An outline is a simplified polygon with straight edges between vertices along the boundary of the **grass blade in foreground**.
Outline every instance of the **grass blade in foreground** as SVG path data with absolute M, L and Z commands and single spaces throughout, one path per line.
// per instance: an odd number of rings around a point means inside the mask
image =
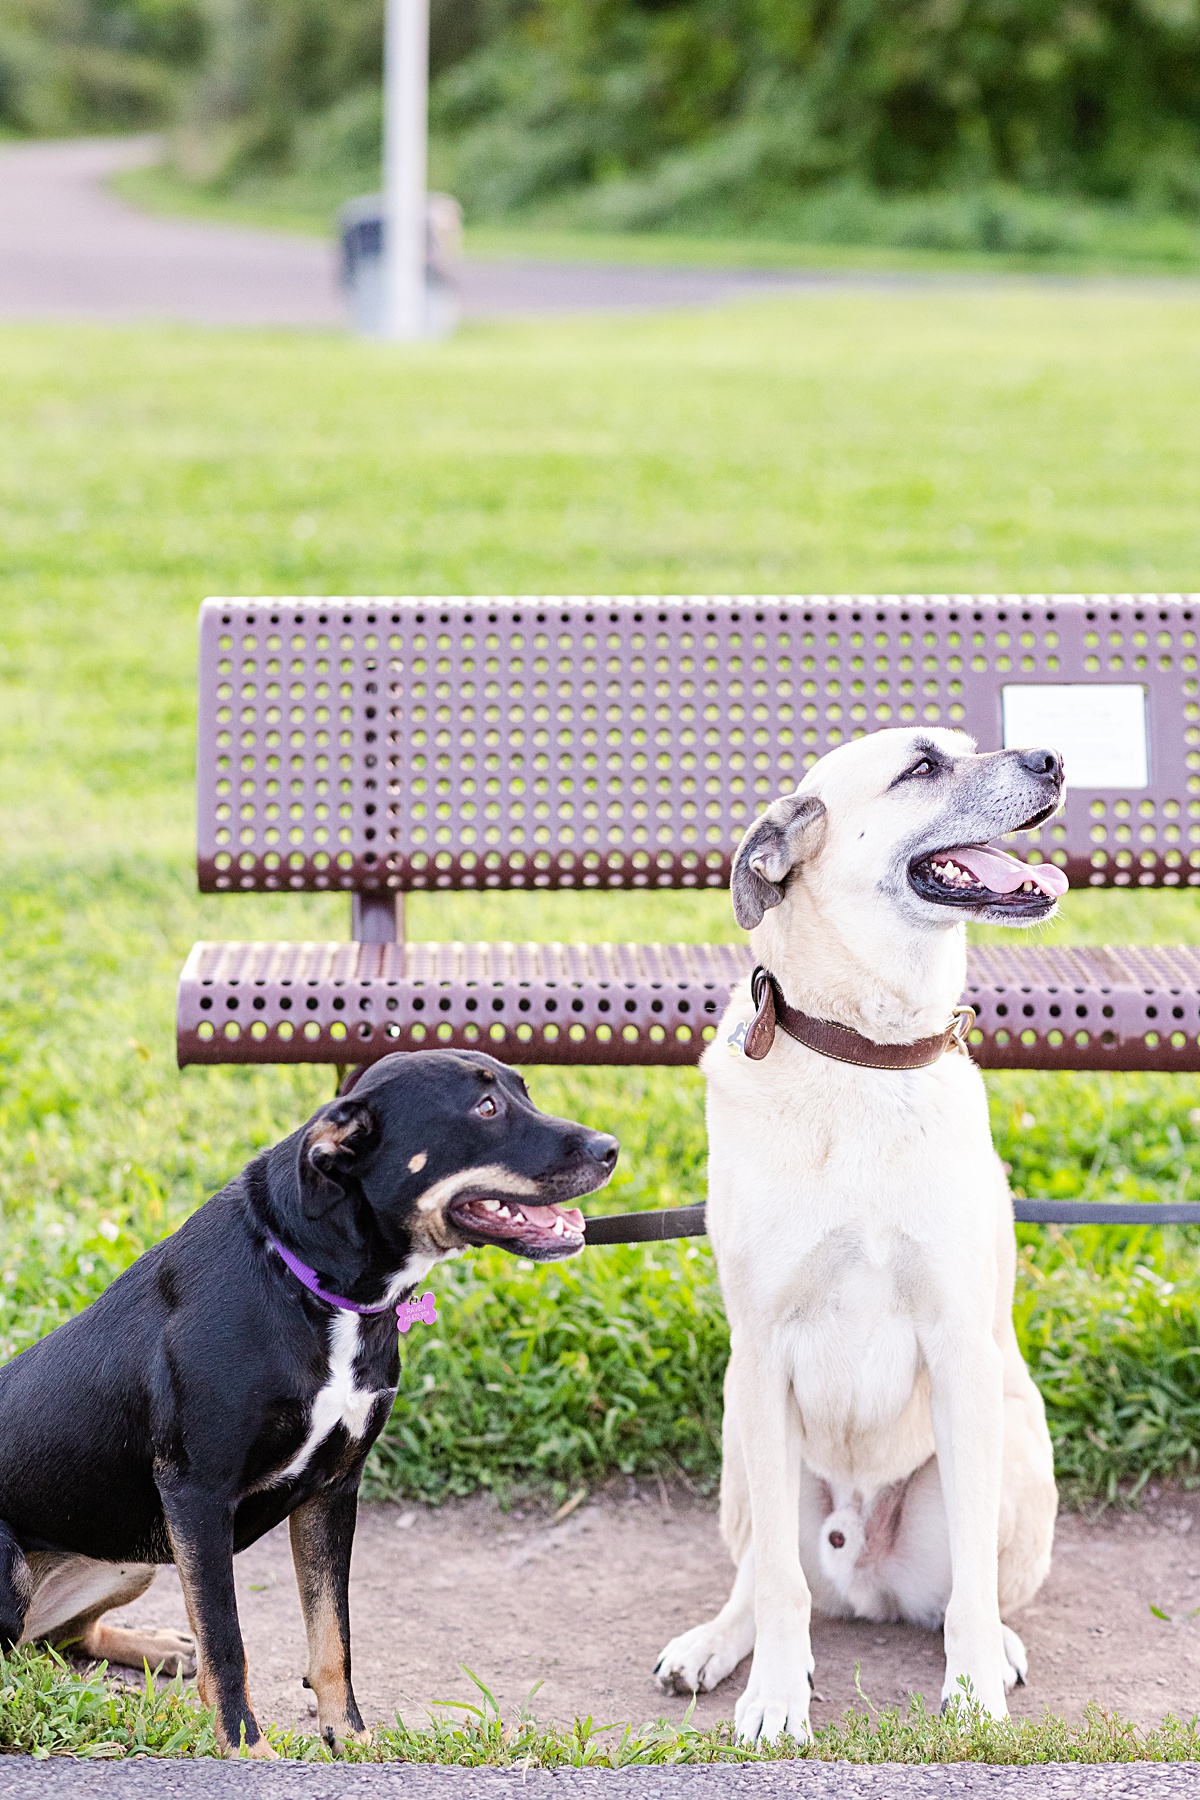
M 729 1724 L 699 1732 L 684 1725 L 597 1725 L 591 1717 L 566 1725 L 541 1726 L 526 1713 L 507 1725 L 484 1683 L 475 1678 L 482 1704 L 455 1708 L 463 1718 L 432 1717 L 426 1727 L 379 1727 L 370 1746 L 348 1746 L 344 1760 L 356 1763 L 404 1762 L 468 1767 L 593 1768 L 789 1759 L 885 1763 L 972 1762 L 996 1765 L 1200 1761 L 1198 1721 L 1169 1718 L 1146 1731 L 1093 1704 L 1078 1727 L 1049 1714 L 1040 1721 L 995 1721 L 966 1698 L 942 1717 L 914 1698 L 906 1711 L 852 1712 L 817 1731 L 812 1744 L 803 1746 L 785 1738 L 757 1750 L 735 1744 Z M 141 1687 L 106 1680 L 104 1664 L 83 1676 L 56 1653 L 22 1649 L 0 1658 L 0 1752 L 107 1759 L 135 1755 L 194 1758 L 219 1755 L 210 1714 L 178 1680 L 159 1688 L 148 1675 Z M 270 1727 L 267 1734 L 282 1756 L 307 1762 L 332 1761 L 328 1747 L 317 1736 Z

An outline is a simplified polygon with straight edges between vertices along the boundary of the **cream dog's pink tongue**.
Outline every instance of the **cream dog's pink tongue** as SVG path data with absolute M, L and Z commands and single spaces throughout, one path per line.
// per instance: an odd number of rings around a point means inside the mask
M 1010 854 L 988 847 L 960 847 L 946 853 L 946 857 L 971 874 L 980 885 L 995 893 L 1006 894 L 1013 892 L 1026 882 L 1031 882 L 1048 897 L 1057 898 L 1067 891 L 1069 884 L 1065 873 L 1053 864 L 1025 864 Z

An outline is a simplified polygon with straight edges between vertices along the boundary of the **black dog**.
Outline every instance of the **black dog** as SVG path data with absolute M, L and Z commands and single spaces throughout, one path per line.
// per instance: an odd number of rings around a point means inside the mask
M 519 1076 L 483 1054 L 438 1051 L 389 1056 L 368 1070 L 350 1096 L 325 1106 L 299 1131 L 255 1160 L 170 1237 L 140 1258 L 93 1305 L 0 1370 L 0 1645 L 44 1639 L 116 1662 L 187 1670 L 195 1655 L 200 1689 L 226 1746 L 273 1755 L 250 1708 L 231 1557 L 287 1516 L 308 1641 L 308 1684 L 317 1696 L 320 1730 L 329 1743 L 364 1731 L 351 1686 L 348 1579 L 360 1479 L 367 1452 L 389 1416 L 399 1378 L 396 1306 L 437 1262 L 472 1245 L 492 1244 L 541 1261 L 576 1253 L 585 1243 L 581 1214 L 557 1206 L 604 1185 L 616 1164 L 616 1139 L 538 1112 Z M 159 1563 L 176 1563 L 195 1637 L 106 1626 L 101 1615 L 145 1592 Z

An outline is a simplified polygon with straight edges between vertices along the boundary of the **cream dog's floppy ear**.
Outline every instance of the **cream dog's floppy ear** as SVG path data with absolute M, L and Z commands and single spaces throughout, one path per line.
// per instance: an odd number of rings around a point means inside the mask
M 798 864 L 815 853 L 823 836 L 826 807 L 817 796 L 793 794 L 775 801 L 761 819 L 749 828 L 735 856 L 731 877 L 731 895 L 736 921 L 745 930 L 755 929 L 767 910 L 782 902 L 786 878 Z

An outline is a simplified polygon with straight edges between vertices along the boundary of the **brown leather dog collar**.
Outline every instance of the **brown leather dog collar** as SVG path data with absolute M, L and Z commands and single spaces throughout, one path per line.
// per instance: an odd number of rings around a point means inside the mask
M 905 1044 L 880 1044 L 846 1026 L 812 1017 L 786 1003 L 773 976 L 759 964 L 751 975 L 752 995 L 757 1011 L 743 1038 L 743 1053 L 753 1060 L 762 1060 L 771 1049 L 777 1026 L 802 1045 L 828 1058 L 857 1066 L 892 1071 L 918 1070 L 934 1064 L 952 1046 L 968 1055 L 966 1039 L 977 1017 L 973 1008 L 961 1005 L 953 1009 L 952 1022 L 944 1032 Z

